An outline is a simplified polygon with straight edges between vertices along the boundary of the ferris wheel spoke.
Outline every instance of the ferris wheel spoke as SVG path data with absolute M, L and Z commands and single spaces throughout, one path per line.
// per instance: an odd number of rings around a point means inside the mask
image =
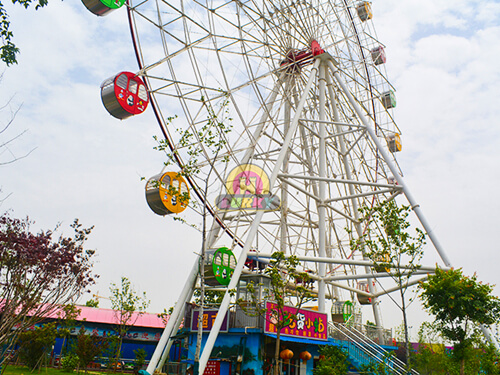
M 174 52 L 170 53 L 166 50 L 166 56 L 163 58 L 149 65 L 142 68 L 137 74 L 142 75 L 146 72 L 153 69 L 162 64 L 163 64 L 179 55 L 184 53 L 190 49 L 192 49 L 201 44 L 211 37 L 207 35 L 199 39 Z M 183 41 L 177 40 L 181 43 Z M 175 37 L 169 34 L 170 36 Z

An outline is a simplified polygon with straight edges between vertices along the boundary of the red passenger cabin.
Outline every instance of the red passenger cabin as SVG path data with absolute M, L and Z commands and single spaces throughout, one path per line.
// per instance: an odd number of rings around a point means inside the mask
M 102 101 L 105 107 L 111 115 L 119 119 L 124 119 L 144 112 L 149 103 L 149 96 L 145 85 L 141 78 L 135 74 L 130 72 L 121 72 L 116 75 L 104 81 L 101 87 L 101 95 Z

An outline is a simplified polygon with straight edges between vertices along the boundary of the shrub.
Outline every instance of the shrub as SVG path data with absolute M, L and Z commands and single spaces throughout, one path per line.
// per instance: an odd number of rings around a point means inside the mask
M 139 349 L 133 350 L 133 351 L 135 355 L 134 369 L 136 373 L 140 370 L 141 370 L 145 363 L 147 354 L 146 350 L 142 348 L 137 348 Z
M 82 326 L 78 334 L 77 339 L 74 350 L 79 359 L 79 363 L 82 368 L 86 370 L 88 366 L 97 356 L 101 356 L 103 352 L 109 347 L 109 342 L 107 338 L 99 336 L 95 334 L 87 335 L 85 330 L 83 326 Z
M 40 368 L 42 365 L 46 365 L 48 357 L 56 338 L 56 330 L 54 322 L 41 327 L 37 327 L 33 330 L 22 332 L 19 337 L 20 348 L 18 353 L 21 361 L 32 370 Z
M 312 373 L 315 375 L 343 375 L 347 374 L 348 368 L 348 355 L 340 348 L 335 346 L 329 345 L 325 345 L 320 348 L 320 360 L 317 366 Z
M 61 365 L 64 371 L 69 372 L 73 372 L 77 367 L 80 361 L 79 357 L 74 353 L 69 353 L 69 354 L 61 359 Z

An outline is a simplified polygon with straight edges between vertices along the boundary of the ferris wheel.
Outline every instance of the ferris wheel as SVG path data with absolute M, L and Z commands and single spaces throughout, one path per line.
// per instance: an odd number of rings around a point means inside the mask
M 140 87 L 143 82 L 149 94 L 143 101 L 149 101 L 174 159 L 180 169 L 190 166 L 196 172 L 185 175 L 193 195 L 204 205 L 214 219 L 206 240 L 206 249 L 230 248 L 239 258 L 227 290 L 234 288 L 248 257 L 262 259 L 276 251 L 296 255 L 316 282 L 319 311 L 326 311 L 327 299 L 341 301 L 357 295 L 359 301 L 371 303 L 377 326 L 382 324 L 377 298 L 384 293 L 377 290 L 371 268 L 361 250 L 352 250 L 351 243 L 368 230 L 360 220 L 358 209 L 402 196 L 410 204 L 431 240 L 443 265 L 451 265 L 405 185 L 395 156 L 401 149 L 401 132 L 394 120 L 395 90 L 386 77 L 384 66 L 386 60 L 385 47 L 377 38 L 372 22 L 370 2 L 347 0 L 200 0 L 130 0 L 127 7 L 132 37 L 139 66 L 137 74 L 126 77 Z M 196 261 L 148 369 L 151 374 L 165 359 L 170 337 L 180 323 L 184 302 L 191 298 L 199 269 Z M 217 318 L 200 361 L 202 373 L 211 350 L 210 341 L 222 322 Z M 103 85 L 113 100 L 116 93 L 117 76 Z M 228 309 L 230 296 L 226 294 L 220 310 Z M 114 116 L 123 110 L 114 101 Z M 105 14 L 98 5 L 96 14 Z
M 239 257 L 229 289 L 234 288 L 242 271 L 244 261 L 251 254 L 260 257 L 279 251 L 298 256 L 317 281 L 319 311 L 326 311 L 326 296 L 340 301 L 355 293 L 366 297 L 372 305 L 377 325 L 382 325 L 375 282 L 367 276 L 372 268 L 363 265 L 363 253 L 351 250 L 350 243 L 367 229 L 359 222 L 358 208 L 375 205 L 405 192 L 395 154 L 401 150 L 400 131 L 393 120 L 394 89 L 386 78 L 384 67 L 386 59 L 384 46 L 378 40 L 371 21 L 370 3 L 345 0 L 217 1 L 147 1 L 129 2 L 130 25 L 140 69 L 138 74 L 146 82 L 155 114 L 180 168 L 192 161 L 193 149 L 196 154 L 196 172 L 187 176 L 191 188 L 214 218 L 207 240 L 207 249 L 229 246 Z M 246 192 L 272 195 L 272 204 L 268 207 L 256 200 L 245 203 L 224 200 L 228 193 L 245 196 Z M 192 278 L 181 295 L 178 306 L 189 300 L 197 273 L 197 264 L 192 270 Z M 216 153 L 206 139 L 216 133 L 223 141 Z M 211 349 L 206 347 L 201 358 L 202 372 Z M 365 289 L 360 291 L 357 275 L 366 275 Z M 171 123 L 173 107 L 184 115 Z M 336 263 L 316 262 L 317 259 L 334 259 Z M 228 308 L 228 295 L 220 309 Z M 155 357 L 147 372 L 154 371 Z

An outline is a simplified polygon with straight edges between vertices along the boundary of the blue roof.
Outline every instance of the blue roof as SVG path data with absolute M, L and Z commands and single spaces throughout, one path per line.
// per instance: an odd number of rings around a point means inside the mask
M 296 337 L 290 336 L 286 336 L 280 335 L 280 341 L 296 342 L 315 345 L 338 345 L 337 343 L 332 340 L 334 339 L 330 339 L 327 341 L 320 340 L 316 340 L 305 338 Z M 275 334 L 271 334 L 265 333 L 265 336 L 271 337 L 275 339 L 276 339 L 276 335 Z

